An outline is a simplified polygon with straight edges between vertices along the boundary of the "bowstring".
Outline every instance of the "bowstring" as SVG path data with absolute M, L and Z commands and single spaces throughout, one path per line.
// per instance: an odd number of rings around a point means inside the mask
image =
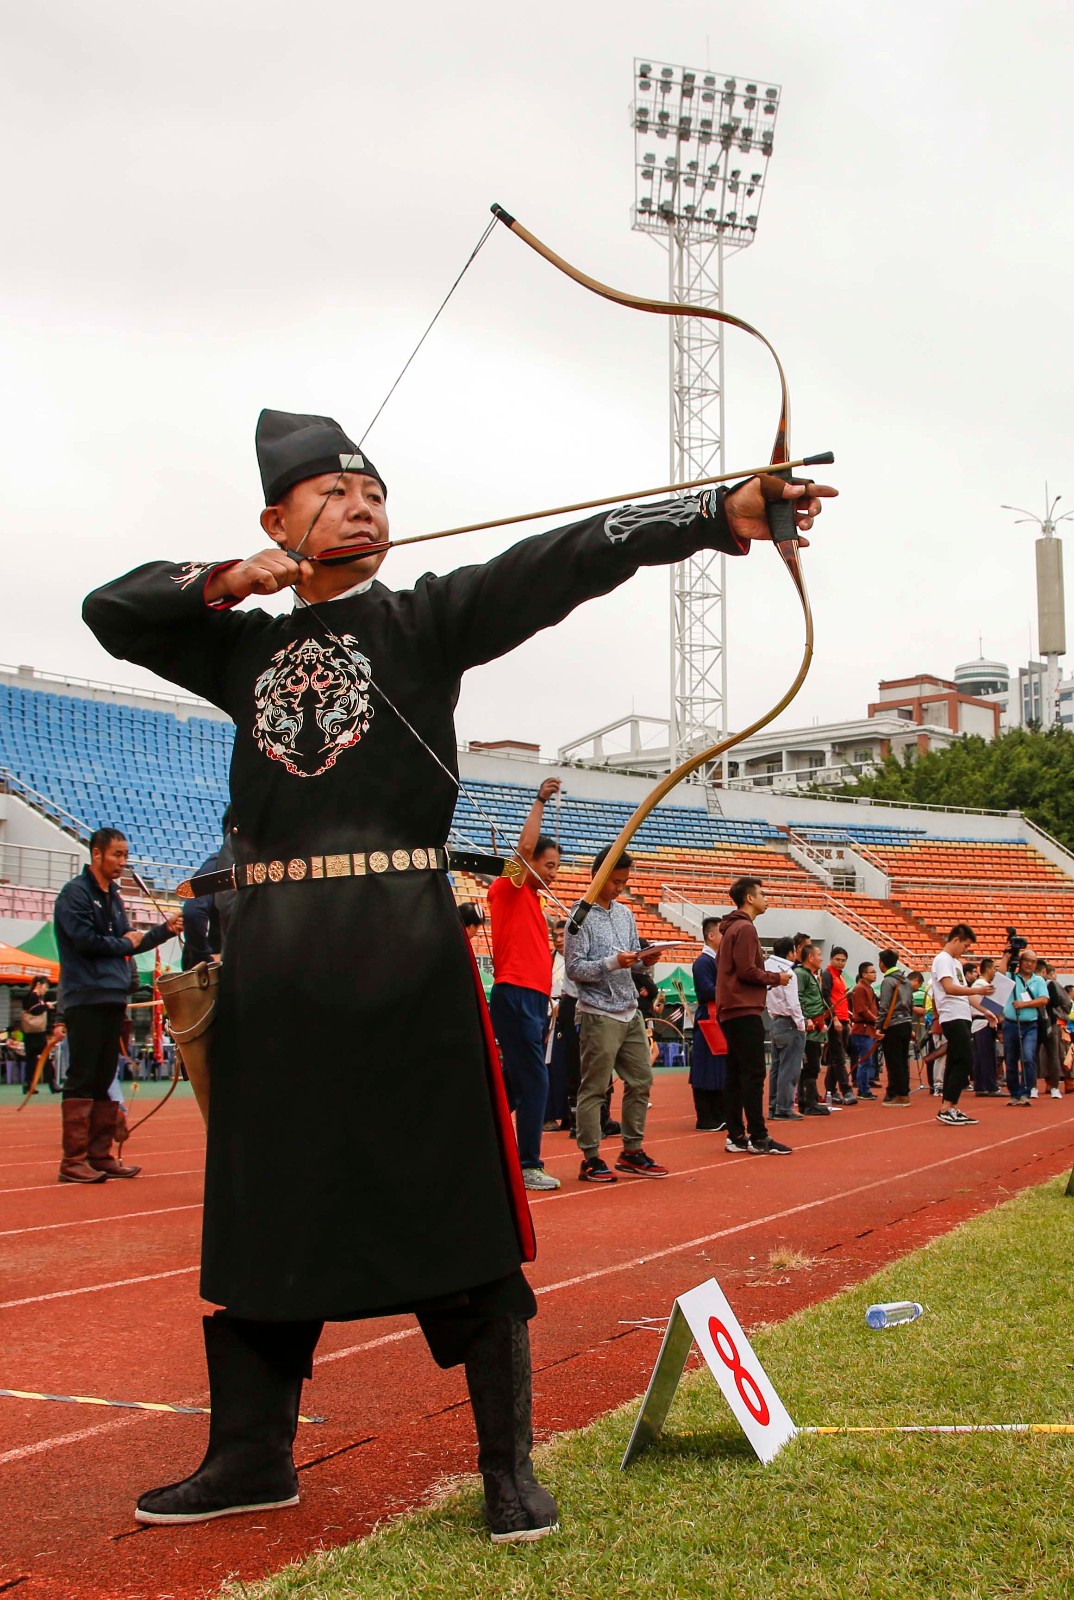
M 459 285 L 497 225 L 497 220 L 494 216 L 483 232 L 433 316 L 418 340 L 358 441 L 358 450 L 363 447 L 366 439 L 428 337 Z M 330 489 L 324 497 L 320 506 L 294 552 L 287 552 L 296 556 L 300 555 L 319 520 L 327 504 L 349 468 L 342 466 Z

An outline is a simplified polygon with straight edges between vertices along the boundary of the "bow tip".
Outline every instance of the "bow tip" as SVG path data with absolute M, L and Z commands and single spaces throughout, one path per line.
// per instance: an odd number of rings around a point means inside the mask
M 492 214 L 499 220 L 509 227 L 513 227 L 516 219 L 499 204 L 494 202 L 490 208 Z

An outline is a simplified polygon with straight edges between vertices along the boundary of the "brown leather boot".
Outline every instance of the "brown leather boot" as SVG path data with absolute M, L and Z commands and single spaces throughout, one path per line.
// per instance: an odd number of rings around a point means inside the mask
M 113 1142 L 121 1143 L 126 1134 L 125 1121 L 122 1107 L 111 1099 L 93 1102 L 89 1127 L 88 1164 L 92 1169 L 108 1178 L 133 1178 L 141 1172 L 141 1166 L 126 1166 L 111 1154 Z
M 90 1136 L 90 1118 L 95 1102 L 89 1099 L 79 1099 L 64 1097 L 62 1104 L 62 1124 L 63 1158 L 60 1165 L 58 1176 L 60 1182 L 93 1183 L 105 1181 L 106 1174 L 91 1167 L 87 1159 Z

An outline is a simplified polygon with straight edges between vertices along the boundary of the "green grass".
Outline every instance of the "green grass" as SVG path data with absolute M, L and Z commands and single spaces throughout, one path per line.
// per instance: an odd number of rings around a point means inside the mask
M 396 1600 L 409 1595 L 468 1600 L 676 1599 L 689 1596 L 792 1600 L 1029 1600 L 1065 1600 L 1074 1594 L 1074 1436 L 800 1437 L 767 1468 L 760 1466 L 738 1432 L 712 1378 L 703 1371 L 689 1378 L 672 1408 L 664 1440 L 624 1475 L 617 1468 L 636 1408 L 633 1404 L 539 1452 L 539 1473 L 560 1500 L 562 1531 L 535 1545 L 496 1548 L 483 1536 L 477 1487 L 466 1489 L 436 1508 L 397 1520 L 368 1539 L 285 1570 L 266 1583 L 229 1589 L 247 1600 Z M 753 1342 L 797 1424 L 1074 1421 L 1074 1307 L 1071 1302 L 1074 1210 L 1062 1179 L 1024 1193 L 823 1305 L 758 1333 Z M 927 1313 L 916 1323 L 881 1333 L 867 1330 L 863 1311 L 872 1300 L 920 1299 Z

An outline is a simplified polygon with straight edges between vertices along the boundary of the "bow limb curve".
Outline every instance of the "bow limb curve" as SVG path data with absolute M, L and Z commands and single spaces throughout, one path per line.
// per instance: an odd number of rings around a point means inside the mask
M 677 784 L 767 726 L 792 702 L 807 677 L 813 654 L 815 629 L 795 531 L 794 506 L 785 500 L 769 507 L 769 520 L 775 545 L 792 579 L 802 606 L 805 634 L 802 659 L 793 682 L 773 707 L 744 729 L 694 753 L 663 777 L 644 798 L 626 823 L 571 918 L 570 930 L 577 932 L 605 886 L 617 862 L 641 824 Z M 492 205 L 492 213 L 534 251 L 568 277 L 600 297 L 630 309 L 663 316 L 708 319 L 738 328 L 760 341 L 770 353 L 777 370 L 780 388 L 780 413 L 772 451 L 770 471 L 787 476 L 789 459 L 790 398 L 785 373 L 775 348 L 763 333 L 745 320 L 715 308 L 655 300 L 617 290 L 592 277 L 566 261 L 497 204 Z

